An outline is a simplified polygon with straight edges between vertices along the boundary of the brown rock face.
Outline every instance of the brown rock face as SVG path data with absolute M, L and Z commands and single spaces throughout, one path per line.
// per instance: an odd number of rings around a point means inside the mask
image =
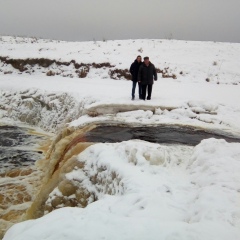
M 64 196 L 69 196 L 75 194 L 77 189 L 77 186 L 76 186 L 69 180 L 66 179 L 64 180 L 63 181 L 59 183 L 58 187 L 61 192 Z

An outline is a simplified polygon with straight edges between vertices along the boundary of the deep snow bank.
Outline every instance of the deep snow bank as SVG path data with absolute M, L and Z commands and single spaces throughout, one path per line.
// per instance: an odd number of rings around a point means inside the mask
M 227 143 L 223 140 L 208 139 L 204 141 L 193 149 L 185 147 L 175 148 L 136 141 L 132 141 L 113 144 L 97 144 L 88 148 L 77 157 L 80 166 L 65 174 L 66 179 L 79 188 L 83 189 L 91 195 L 95 195 L 99 200 L 83 209 L 67 208 L 55 211 L 37 220 L 33 220 L 15 225 L 5 235 L 4 240 L 10 240 L 31 239 L 34 235 L 34 239 L 42 239 L 46 237 L 59 240 L 72 239 L 165 239 L 172 240 L 176 239 L 217 240 L 240 239 L 240 225 L 239 202 L 240 197 L 238 175 L 240 168 L 240 145 L 236 143 Z M 48 203 L 51 204 L 55 198 L 62 196 L 61 188 L 57 187 L 49 196 Z M 88 202 L 92 202 L 93 198 L 89 197 Z M 68 198 L 75 198 L 74 193 Z

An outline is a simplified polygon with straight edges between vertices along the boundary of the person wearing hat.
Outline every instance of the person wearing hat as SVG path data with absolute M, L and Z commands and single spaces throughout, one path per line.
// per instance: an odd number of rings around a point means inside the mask
M 132 76 L 132 83 L 133 81 L 132 88 L 132 100 L 136 99 L 135 98 L 135 91 L 137 83 L 138 82 L 139 98 L 140 100 L 141 98 L 141 85 L 138 81 L 138 72 L 140 67 L 142 64 L 142 59 L 140 55 L 138 56 L 137 56 L 136 60 L 131 64 L 130 68 L 130 72 Z
M 151 100 L 152 88 L 152 86 L 154 82 L 154 80 L 157 81 L 157 72 L 155 66 L 149 61 L 149 57 L 144 57 L 144 61 L 142 65 L 140 66 L 138 74 L 138 82 L 140 82 L 142 87 L 142 100 L 145 100 L 146 98 L 146 90 L 148 94 L 147 96 L 147 100 Z

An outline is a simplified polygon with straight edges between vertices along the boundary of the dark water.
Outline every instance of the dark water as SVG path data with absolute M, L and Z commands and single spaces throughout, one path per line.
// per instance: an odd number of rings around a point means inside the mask
M 45 137 L 31 134 L 29 133 L 29 129 L 13 126 L 0 126 L 0 173 L 4 173 L 6 170 L 10 170 L 16 168 L 32 165 L 34 162 L 42 157 L 42 153 L 37 150 L 38 144 L 41 141 L 45 139 Z
M 220 139 L 224 139 L 228 142 L 240 142 L 240 138 L 232 136 L 227 136 L 222 133 L 218 132 L 211 132 L 206 130 L 189 127 L 167 126 L 157 126 L 139 127 L 117 126 L 98 126 L 98 127 L 87 133 L 84 140 L 91 142 L 107 142 L 111 143 L 125 141 L 133 139 L 138 139 L 147 141 L 155 143 L 176 144 L 182 144 L 191 146 L 195 146 L 200 143 L 204 139 L 213 138 Z
M 85 134 L 84 141 L 89 142 L 101 142 L 105 143 L 107 142 L 111 143 L 125 141 L 135 139 L 145 140 L 146 141 L 155 143 L 174 144 L 182 144 L 192 146 L 199 144 L 201 140 L 210 138 L 223 139 L 229 142 L 240 142 L 240 138 L 232 136 L 228 136 L 222 133 L 211 132 L 203 129 L 198 129 L 190 127 L 166 126 L 131 127 L 123 125 L 119 126 L 107 125 L 99 126 Z M 7 170 L 32 165 L 34 162 L 42 157 L 42 153 L 37 150 L 38 143 L 46 139 L 46 137 L 37 135 L 30 134 L 28 129 L 15 126 L 0 126 L 0 174 L 5 172 Z

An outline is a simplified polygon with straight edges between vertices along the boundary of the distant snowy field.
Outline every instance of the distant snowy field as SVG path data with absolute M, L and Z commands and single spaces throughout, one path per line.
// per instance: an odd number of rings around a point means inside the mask
M 0 37 L 0 57 L 12 59 L 28 59 L 45 58 L 62 62 L 69 62 L 73 60 L 78 63 L 91 64 L 111 63 L 101 68 L 89 67 L 86 78 L 79 78 L 73 63 L 68 66 L 58 66 L 54 64 L 44 67 L 38 65 L 24 66 L 28 69 L 22 72 L 4 61 L 0 61 L 0 117 L 4 122 L 19 121 L 34 125 L 49 131 L 56 132 L 67 125 L 77 127 L 91 122 L 107 120 L 140 124 L 179 124 L 219 130 L 240 136 L 240 44 L 205 42 L 194 42 L 170 40 L 135 40 L 79 43 L 6 37 Z M 83 209 L 64 208 L 53 212 L 39 219 L 17 224 L 8 231 L 3 240 L 56 239 L 60 240 L 75 239 L 122 239 L 211 240 L 240 240 L 240 144 L 226 142 L 222 140 L 208 139 L 195 147 L 175 148 L 139 141 L 134 141 L 112 144 L 97 144 L 87 149 L 78 156 L 79 161 L 90 162 L 86 169 L 90 175 L 86 176 L 79 170 L 69 173 L 68 178 L 78 178 L 86 183 L 85 187 L 95 191 L 94 186 L 88 185 L 88 178 L 94 170 L 91 166 L 104 166 L 107 170 L 103 179 L 115 171 L 120 177 L 125 188 L 121 190 L 113 184 L 114 196 L 98 193 L 100 200 Z M 147 55 L 156 67 L 170 75 L 175 75 L 177 79 L 163 78 L 161 72 L 153 88 L 152 100 L 144 102 L 140 100 L 131 101 L 131 81 L 110 79 L 109 71 L 116 69 L 127 69 L 139 53 L 143 56 Z M 55 72 L 55 76 L 46 76 L 49 71 Z
M 239 54 L 240 50 L 240 44 L 232 43 L 204 42 L 197 42 L 170 40 L 133 40 L 97 42 L 70 42 L 56 41 L 6 37 L 0 37 L 0 47 L 1 57 L 6 57 L 14 59 L 43 58 L 54 59 L 58 61 L 67 62 L 74 60 L 78 63 L 90 64 L 93 63 L 109 63 L 120 69 L 128 69 L 131 63 L 139 54 L 143 56 L 149 56 L 152 61 L 158 68 L 163 69 L 168 68 L 169 73 L 174 73 L 177 77 L 178 81 L 191 82 L 205 82 L 208 77 L 210 83 L 240 84 L 240 71 L 239 66 L 240 58 Z M 88 78 L 107 78 L 109 74 L 103 69 L 91 69 Z M 0 65 L 2 73 L 10 71 L 14 73 L 13 69 L 9 66 Z M 41 72 L 42 68 L 38 66 L 32 74 L 37 75 Z M 73 67 L 72 63 L 68 68 L 69 72 Z M 50 67 L 54 69 L 56 65 Z M 67 71 L 66 66 L 63 70 Z

